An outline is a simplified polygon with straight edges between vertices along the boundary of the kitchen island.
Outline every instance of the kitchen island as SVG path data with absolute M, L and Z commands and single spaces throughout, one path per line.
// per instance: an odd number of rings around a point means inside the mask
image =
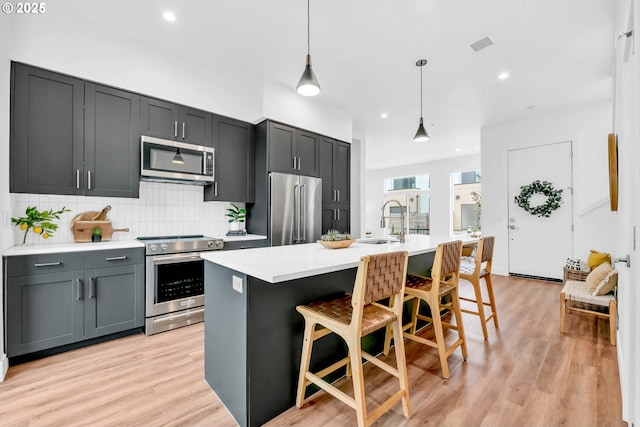
M 256 426 L 261 425 L 294 405 L 301 351 L 304 321 L 294 306 L 352 291 L 358 264 L 362 256 L 379 253 L 407 250 L 409 254 L 408 272 L 424 275 L 432 263 L 437 244 L 461 238 L 465 242 L 477 241 L 463 236 L 437 236 L 409 235 L 405 243 L 370 244 L 357 242 L 344 249 L 326 249 L 316 243 L 298 245 L 258 248 L 247 251 L 216 251 L 200 254 L 206 261 L 205 270 L 205 379 L 241 426 Z M 324 366 L 346 355 L 346 346 L 339 338 L 330 335 L 314 343 L 314 351 L 311 367 Z M 377 349 L 380 343 L 375 341 L 365 344 Z

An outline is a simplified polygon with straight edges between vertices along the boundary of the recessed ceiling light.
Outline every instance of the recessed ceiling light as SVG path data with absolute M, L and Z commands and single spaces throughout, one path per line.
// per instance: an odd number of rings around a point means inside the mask
M 461 151 L 461 148 L 456 148 L 455 151 L 457 152 Z
M 387 118 L 388 116 L 388 114 L 386 113 L 381 113 L 380 116 L 382 118 Z
M 503 72 L 498 75 L 498 79 L 503 80 L 508 78 L 509 77 L 509 73 L 507 72 Z
M 174 13 L 169 11 L 165 11 L 163 14 L 163 18 L 168 21 L 171 22 L 172 22 L 176 21 L 176 17 Z

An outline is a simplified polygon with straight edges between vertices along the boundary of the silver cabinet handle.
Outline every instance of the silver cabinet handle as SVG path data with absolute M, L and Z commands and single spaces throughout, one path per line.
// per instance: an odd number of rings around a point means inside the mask
M 340 210 L 338 209 L 336 209 L 337 215 L 337 219 L 339 222 L 340 218 Z
M 295 171 L 296 167 L 296 157 L 292 157 L 293 163 L 293 168 Z
M 126 256 L 118 256 L 114 257 L 109 257 L 105 258 L 106 261 L 110 261 L 125 260 L 129 257 Z
M 217 182 L 218 181 L 214 182 L 214 196 L 217 197 L 218 195 L 218 184 Z
M 88 186 L 87 184 L 88 190 L 90 190 L 92 189 L 92 180 L 91 178 L 92 174 L 90 170 L 88 172 L 87 170 L 88 179 L 87 177 L 88 182 Z
M 336 190 L 337 196 L 336 201 L 340 201 L 340 190 Z
M 178 122 L 176 121 L 174 121 L 174 138 L 177 138 L 178 134 Z
M 301 170 L 301 159 L 300 157 L 296 158 L 298 159 L 298 165 L 297 169 L 300 170 Z
M 184 121 L 182 124 L 182 138 L 184 141 L 185 137 L 185 131 L 186 125 Z
M 96 294 L 96 279 L 95 277 L 91 277 L 90 279 L 89 298 L 95 298 Z
M 302 241 L 306 241 L 306 217 L 307 193 L 306 189 L 307 185 L 303 184 L 301 186 L 300 193 L 301 191 L 300 198 L 301 198 L 300 213 L 302 233 Z
M 80 279 L 76 279 L 76 300 L 81 300 L 82 298 L 82 280 Z
M 240 249 L 248 249 L 253 248 L 253 245 L 247 245 L 243 246 L 240 246 Z
M 79 189 L 80 189 L 80 171 L 78 168 L 76 171 L 76 188 Z
M 333 202 L 337 201 L 337 190 L 333 190 L 333 197 L 332 201 L 335 201 Z
M 335 221 L 337 220 L 336 209 L 333 209 L 333 220 Z
M 40 267 L 55 266 L 60 265 L 63 263 L 59 261 L 58 262 L 40 263 L 36 263 L 35 262 L 34 267 Z

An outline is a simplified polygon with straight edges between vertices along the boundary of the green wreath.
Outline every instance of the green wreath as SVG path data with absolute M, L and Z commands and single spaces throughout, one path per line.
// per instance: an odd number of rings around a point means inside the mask
M 550 217 L 551 213 L 560 207 L 563 202 L 561 196 L 564 189 L 555 190 L 550 182 L 536 180 L 529 185 L 521 186 L 521 191 L 519 195 L 515 197 L 515 203 L 523 209 L 532 215 L 540 217 Z M 547 197 L 546 203 L 533 207 L 530 206 L 530 199 L 535 193 L 540 193 Z

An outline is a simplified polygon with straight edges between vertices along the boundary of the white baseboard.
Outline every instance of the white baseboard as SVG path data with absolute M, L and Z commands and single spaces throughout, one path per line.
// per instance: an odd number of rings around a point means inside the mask
M 9 365 L 9 361 L 6 355 L 7 354 L 2 354 L 0 360 L 0 382 L 4 381 L 4 379 L 8 370 Z

